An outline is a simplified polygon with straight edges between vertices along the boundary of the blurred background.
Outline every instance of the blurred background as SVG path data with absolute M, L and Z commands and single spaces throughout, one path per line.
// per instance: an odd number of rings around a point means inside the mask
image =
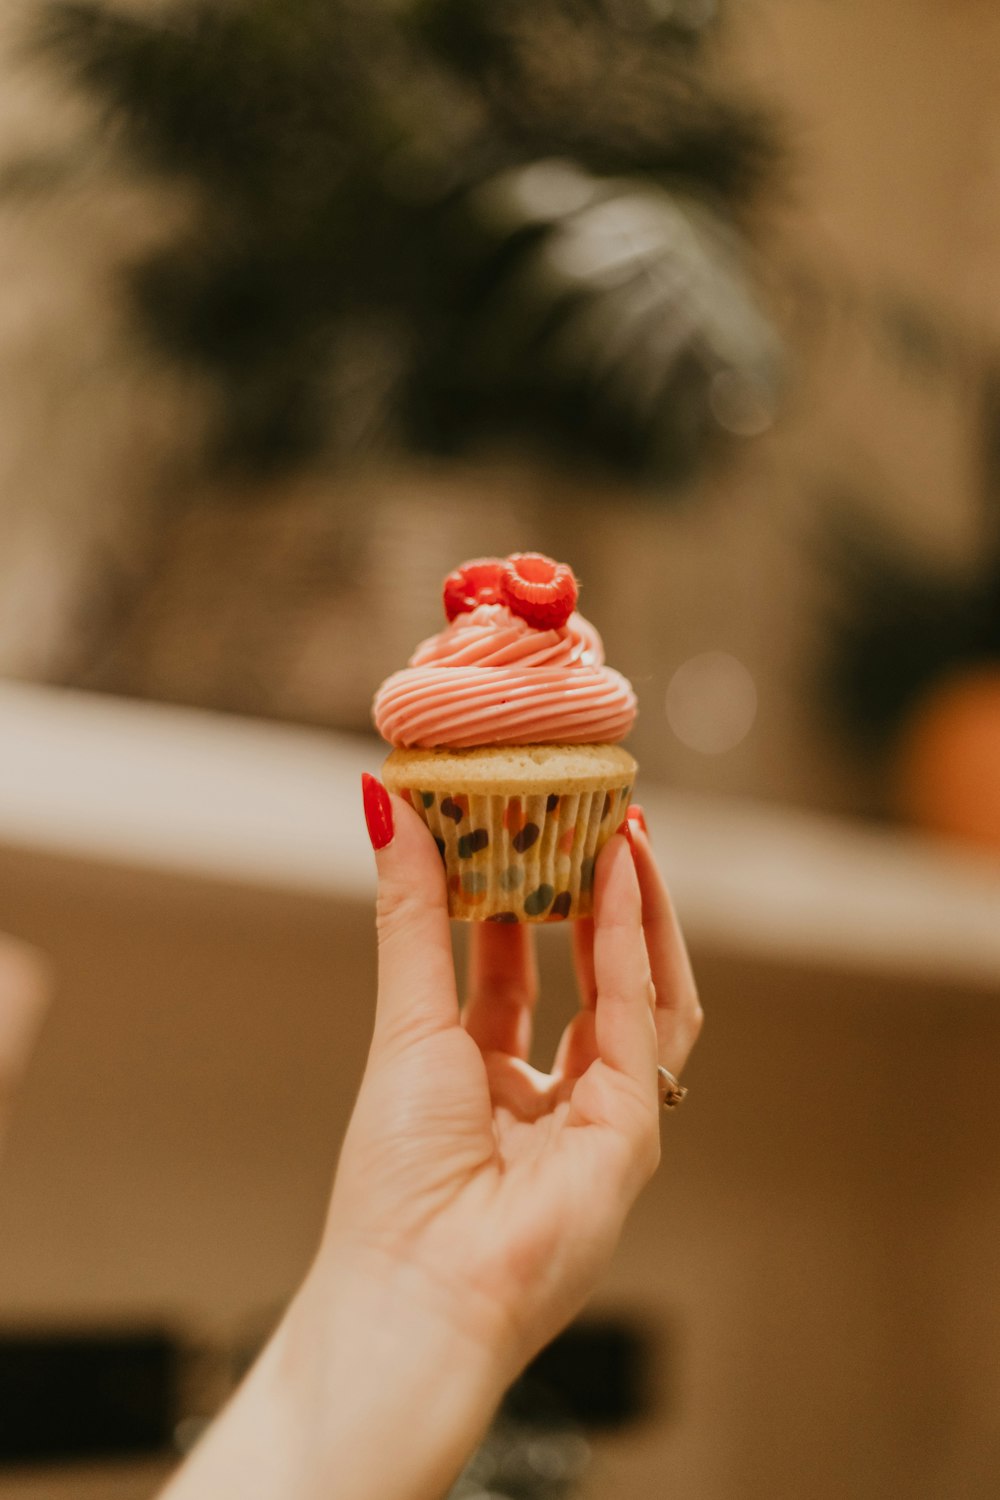
M 571 562 L 612 663 L 636 684 L 642 795 L 690 934 L 711 1023 L 691 1071 L 692 1094 L 595 1311 L 585 1368 L 620 1370 L 606 1403 L 562 1391 L 573 1426 L 534 1469 L 508 1432 L 462 1495 L 692 1491 L 704 1499 L 995 1495 L 1000 1484 L 1000 1328 L 996 1314 L 1000 941 L 1000 15 L 975 0 L 312 0 L 6 0 L 0 36 L 0 924 L 51 956 L 57 991 L 0 1170 L 0 1323 L 20 1331 L 162 1329 L 236 1362 L 304 1268 L 365 1052 L 372 973 L 369 863 L 355 797 L 357 770 L 379 763 L 368 717 L 373 688 L 440 624 L 439 580 L 464 557 L 534 548 Z M 151 1494 L 162 1460 L 38 1469 L 13 1443 L 0 1495 Z M 559 943 L 542 944 L 551 995 L 538 1042 L 543 1057 L 571 1003 Z M 161 1433 L 196 1430 L 223 1376 L 177 1394 Z

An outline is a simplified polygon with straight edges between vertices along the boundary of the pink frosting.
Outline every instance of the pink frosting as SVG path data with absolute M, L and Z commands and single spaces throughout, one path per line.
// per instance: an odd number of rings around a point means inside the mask
M 636 698 L 624 676 L 604 665 L 603 642 L 591 624 L 575 613 L 562 628 L 537 630 L 503 605 L 482 605 L 458 616 L 444 631 L 420 644 L 406 668 L 388 677 L 375 696 L 373 711 L 376 727 L 387 741 L 401 748 L 461 748 L 512 744 L 614 742 L 626 737 L 636 717 Z

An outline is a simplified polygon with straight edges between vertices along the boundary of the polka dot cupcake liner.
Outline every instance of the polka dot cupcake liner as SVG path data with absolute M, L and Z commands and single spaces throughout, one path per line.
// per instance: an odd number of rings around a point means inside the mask
M 414 807 L 432 832 L 446 868 L 450 915 L 455 919 L 506 922 L 537 922 L 573 919 L 591 915 L 595 860 L 601 848 L 624 820 L 632 792 L 632 783 L 594 791 L 562 793 L 536 792 L 522 795 L 401 787 L 400 794 Z

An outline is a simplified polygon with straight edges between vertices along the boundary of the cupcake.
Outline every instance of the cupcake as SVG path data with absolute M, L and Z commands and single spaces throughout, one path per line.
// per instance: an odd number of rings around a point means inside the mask
M 635 695 L 625 677 L 604 665 L 603 645 L 595 629 L 575 611 L 578 586 L 570 568 L 536 553 L 470 561 L 449 575 L 443 588 L 447 628 L 419 645 L 406 668 L 387 678 L 374 697 L 373 718 L 380 733 L 394 747 L 383 768 L 383 783 L 413 806 L 433 833 L 447 870 L 450 915 L 459 919 L 526 923 L 590 915 L 595 861 L 600 848 L 625 819 L 637 763 L 618 743 L 630 730 L 636 715 Z

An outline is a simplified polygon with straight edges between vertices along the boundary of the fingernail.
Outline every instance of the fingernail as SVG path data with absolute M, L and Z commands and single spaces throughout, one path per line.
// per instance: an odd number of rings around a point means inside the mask
M 386 789 L 378 779 L 368 773 L 362 773 L 362 784 L 364 812 L 368 834 L 373 848 L 377 852 L 390 844 L 394 836 L 394 828 L 390 797 Z
M 623 835 L 627 841 L 634 862 L 636 854 L 633 831 L 628 816 L 615 832 Z
M 638 803 L 629 804 L 626 815 L 627 821 L 636 824 L 649 839 L 649 831 L 642 806 Z

